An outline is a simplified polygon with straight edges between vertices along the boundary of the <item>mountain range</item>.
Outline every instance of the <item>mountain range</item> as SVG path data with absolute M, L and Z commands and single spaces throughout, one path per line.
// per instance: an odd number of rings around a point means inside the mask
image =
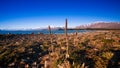
M 81 25 L 76 27 L 76 28 L 81 29 L 88 29 L 86 28 L 91 29 L 120 29 L 120 22 L 112 22 L 108 23 L 104 22 L 100 22 L 98 23 L 94 23 L 87 25 Z

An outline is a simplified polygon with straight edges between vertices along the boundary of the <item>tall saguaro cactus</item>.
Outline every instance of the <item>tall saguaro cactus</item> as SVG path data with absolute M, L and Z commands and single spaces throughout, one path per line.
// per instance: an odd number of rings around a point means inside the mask
M 66 43 L 67 47 L 66 52 L 66 58 L 70 57 L 69 56 L 69 50 L 68 52 L 69 48 L 68 43 L 68 38 L 67 29 L 68 23 L 66 18 L 65 25 L 65 31 Z

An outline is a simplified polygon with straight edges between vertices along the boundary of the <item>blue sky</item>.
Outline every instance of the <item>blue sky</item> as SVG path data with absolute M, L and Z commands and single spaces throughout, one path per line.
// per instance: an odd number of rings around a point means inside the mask
M 0 0 L 0 29 L 27 29 L 44 28 L 50 25 L 54 27 L 60 27 L 64 26 L 64 23 L 66 18 L 68 19 L 69 27 L 71 27 L 80 26 L 78 25 L 93 23 L 97 21 L 114 22 L 120 22 L 120 0 Z

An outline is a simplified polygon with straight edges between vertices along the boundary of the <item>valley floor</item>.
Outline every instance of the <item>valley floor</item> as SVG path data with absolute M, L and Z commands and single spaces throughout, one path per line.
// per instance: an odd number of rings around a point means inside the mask
M 15 35 L 11 34 L 5 35 L 0 35 L 0 68 L 14 68 L 12 67 L 19 68 L 60 68 L 120 68 L 120 32 L 119 30 L 113 31 L 114 30 L 108 31 L 104 30 L 106 31 L 95 31 L 79 33 L 68 34 L 67 36 L 63 34 L 51 34 L 53 35 L 45 34 L 33 34 Z

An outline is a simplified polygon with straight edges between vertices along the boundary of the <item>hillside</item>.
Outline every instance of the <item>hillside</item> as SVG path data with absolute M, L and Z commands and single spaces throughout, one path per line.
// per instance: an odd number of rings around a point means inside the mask
M 89 25 L 83 25 L 76 27 L 79 28 L 91 28 L 94 29 L 92 28 L 103 29 L 120 29 L 120 23 L 111 22 L 109 23 L 102 22 L 98 23 L 94 23 Z

